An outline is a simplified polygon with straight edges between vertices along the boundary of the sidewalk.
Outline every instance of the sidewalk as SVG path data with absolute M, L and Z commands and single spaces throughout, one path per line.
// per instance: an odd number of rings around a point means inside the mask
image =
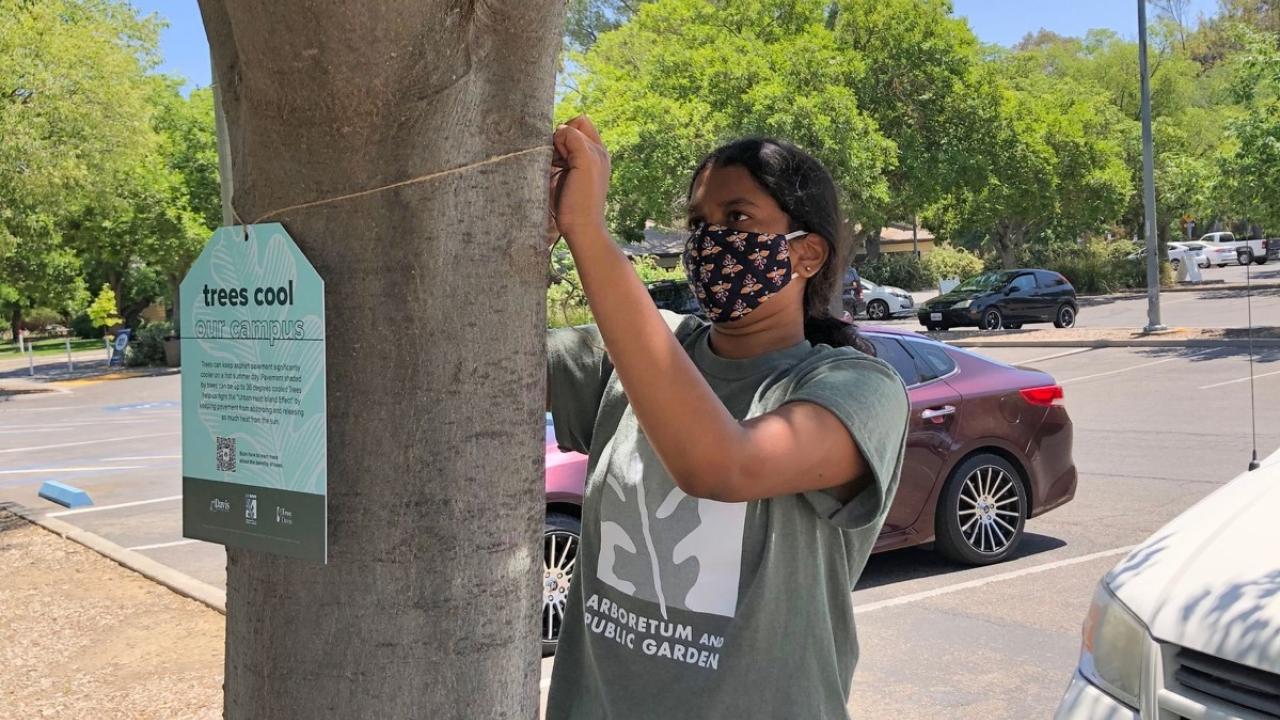
M 222 717 L 224 616 L 197 602 L 182 597 L 85 548 L 0 509 L 0 566 L 6 569 L 0 587 L 0 663 L 0 719 L 33 718 L 119 720 L 213 719 Z

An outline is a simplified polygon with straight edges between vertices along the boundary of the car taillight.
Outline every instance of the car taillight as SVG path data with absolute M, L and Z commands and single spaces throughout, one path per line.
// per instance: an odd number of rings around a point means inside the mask
M 1064 395 L 1062 387 L 1058 385 L 1045 386 L 1021 389 L 1020 393 L 1027 402 L 1033 405 L 1048 407 L 1055 405 L 1061 405 Z

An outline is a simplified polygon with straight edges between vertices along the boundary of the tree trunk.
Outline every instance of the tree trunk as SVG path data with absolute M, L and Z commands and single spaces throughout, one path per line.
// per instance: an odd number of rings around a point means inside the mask
M 1020 264 L 1020 251 L 1025 231 L 1025 226 L 1001 223 L 994 234 L 1003 269 L 1016 269 Z
M 21 307 L 15 307 L 12 311 L 10 318 L 11 336 L 15 345 L 18 341 L 20 332 L 22 328 L 23 313 Z
M 181 337 L 181 322 L 180 301 L 181 303 L 180 291 L 181 277 L 171 275 L 167 278 L 170 289 L 170 301 L 167 316 L 173 328 L 172 333 L 176 337 Z
M 328 566 L 236 549 L 227 550 L 227 623 L 224 697 L 226 718 L 535 718 L 539 699 L 539 590 L 544 492 L 545 300 L 548 254 L 543 240 L 555 65 L 564 3 L 553 0 L 506 3 L 429 0 L 384 0 L 378 3 L 244 2 L 200 0 L 230 140 L 234 208 L 240 219 L 282 222 L 326 282 L 329 552 Z M 370 190 L 487 160 L 494 161 L 403 186 L 277 213 L 276 209 Z

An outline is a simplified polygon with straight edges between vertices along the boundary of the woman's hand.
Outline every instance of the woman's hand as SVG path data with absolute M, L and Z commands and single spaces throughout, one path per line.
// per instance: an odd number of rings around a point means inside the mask
M 581 238 L 608 237 L 604 212 L 610 173 L 609 157 L 597 131 L 588 118 L 580 116 L 557 128 L 553 138 L 554 152 L 550 182 L 551 186 L 550 200 L 554 223 L 559 234 L 564 236 L 571 246 Z

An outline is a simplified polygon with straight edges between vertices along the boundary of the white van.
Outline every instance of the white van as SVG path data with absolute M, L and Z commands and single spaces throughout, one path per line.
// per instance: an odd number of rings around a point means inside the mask
M 1256 471 L 1244 473 L 1184 512 L 1133 551 L 1101 580 L 1084 626 L 1080 663 L 1056 714 L 1057 720 L 1258 720 L 1280 718 L 1280 521 L 1280 452 L 1276 452 Z

